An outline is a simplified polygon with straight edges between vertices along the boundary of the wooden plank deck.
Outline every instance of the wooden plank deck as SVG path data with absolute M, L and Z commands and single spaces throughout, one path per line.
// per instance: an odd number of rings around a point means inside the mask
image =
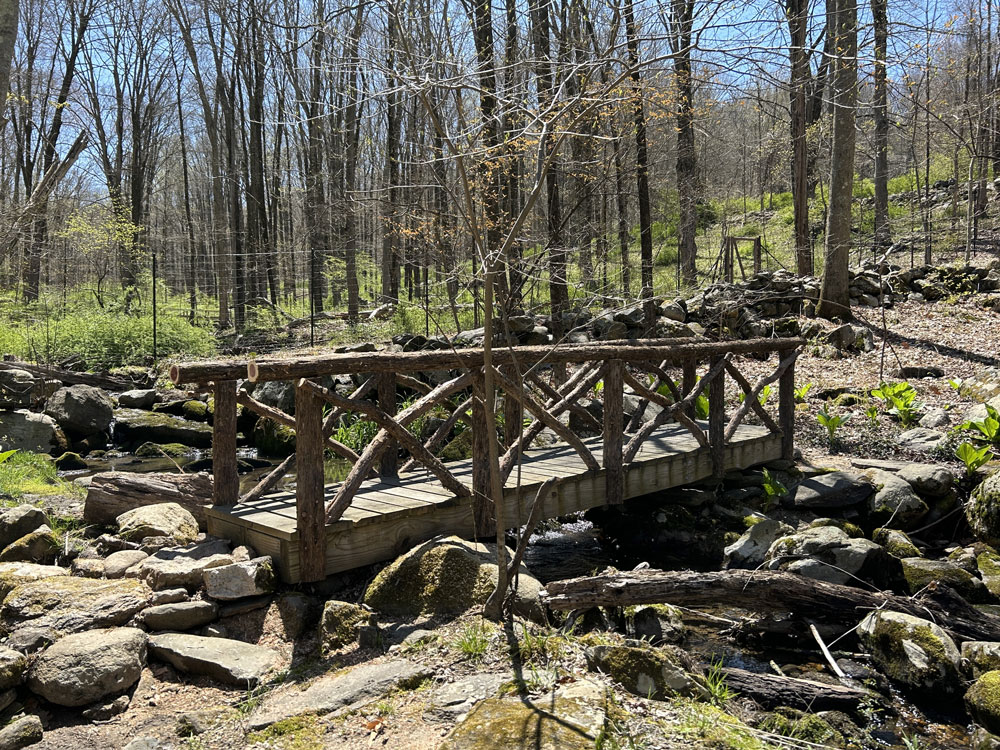
M 327 526 L 326 574 L 330 574 L 393 558 L 410 547 L 444 533 L 470 537 L 474 534 L 472 499 L 457 499 L 424 470 L 401 475 L 397 480 L 373 479 L 365 482 L 341 519 Z M 540 484 L 549 477 L 561 478 L 544 502 L 544 518 L 558 517 L 605 504 L 605 472 L 588 470 L 572 448 L 559 444 L 526 452 L 519 474 L 516 466 L 505 486 L 505 516 L 510 526 L 522 525 Z M 298 541 L 294 492 L 282 491 L 233 508 L 206 508 L 208 532 L 274 557 L 281 578 L 290 584 L 299 581 Z M 670 423 L 649 437 L 625 472 L 625 499 L 700 481 L 712 475 L 711 455 L 681 426 Z M 781 436 L 756 426 L 742 424 L 725 449 L 725 469 L 741 469 L 781 457 Z M 448 466 L 458 479 L 471 485 L 472 460 L 450 462 Z M 585 440 L 597 460 L 603 464 L 601 437 Z M 326 486 L 327 501 L 332 497 L 337 484 Z

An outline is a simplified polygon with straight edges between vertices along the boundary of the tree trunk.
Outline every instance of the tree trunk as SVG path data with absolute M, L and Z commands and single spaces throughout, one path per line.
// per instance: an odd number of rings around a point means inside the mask
M 874 150 L 874 230 L 876 247 L 885 248 L 891 243 L 891 228 L 889 222 L 888 189 L 888 150 L 889 130 L 887 76 L 887 47 L 888 33 L 887 0 L 871 0 L 874 35 Z
M 807 132 L 807 90 L 811 76 L 808 53 L 806 49 L 808 25 L 808 0 L 787 0 L 786 13 L 790 37 L 789 57 L 791 77 L 790 84 L 790 129 L 792 148 L 792 162 L 791 166 L 794 219 L 794 241 L 797 271 L 801 275 L 813 274 L 812 246 L 809 228 L 809 183 L 808 178 L 809 162 Z
M 673 0 L 673 38 L 675 42 L 674 70 L 678 100 L 676 106 L 677 128 L 677 151 L 676 170 L 680 217 L 678 229 L 678 245 L 681 283 L 692 287 L 696 282 L 696 244 L 698 181 L 697 156 L 695 141 L 691 49 L 694 8 L 694 0 Z
M 855 153 L 855 127 L 857 96 L 857 18 L 855 0 L 827 0 L 828 33 L 834 37 L 832 47 L 834 51 L 832 84 L 833 90 L 833 140 L 831 154 L 831 171 L 825 247 L 825 264 L 817 313 L 821 317 L 847 319 L 851 317 L 848 267 L 851 247 L 852 204 Z

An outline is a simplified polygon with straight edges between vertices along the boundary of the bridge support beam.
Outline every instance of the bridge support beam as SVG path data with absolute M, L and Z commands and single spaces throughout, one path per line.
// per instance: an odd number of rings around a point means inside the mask
M 237 381 L 227 380 L 214 383 L 214 410 L 212 446 L 213 488 L 213 506 L 235 506 L 239 498 L 239 480 L 237 468 Z
M 324 500 L 324 441 L 322 429 L 322 401 L 299 380 L 295 389 L 295 420 L 297 469 L 296 486 L 296 512 L 299 546 L 300 580 L 304 582 L 322 581 L 325 577 L 326 535 Z
M 604 399 L 603 462 L 605 471 L 606 501 L 608 505 L 620 505 L 624 503 L 624 484 L 623 449 L 624 419 L 623 411 L 624 363 L 619 358 L 607 361 L 607 370 L 604 377 L 603 395 Z

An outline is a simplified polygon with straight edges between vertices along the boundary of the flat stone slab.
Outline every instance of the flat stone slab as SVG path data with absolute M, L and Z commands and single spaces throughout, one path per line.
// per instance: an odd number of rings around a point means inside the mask
M 181 672 L 208 676 L 222 683 L 248 688 L 256 685 L 276 668 L 280 660 L 280 655 L 271 649 L 235 640 L 183 634 L 152 635 L 149 639 L 150 654 L 170 664 Z
M 875 487 L 861 475 L 842 471 L 835 471 L 803 480 L 796 488 L 790 504 L 796 508 L 809 508 L 833 509 L 853 506 L 863 502 L 875 492 Z
M 365 699 L 378 697 L 397 687 L 412 687 L 433 674 L 428 668 L 403 660 L 393 660 L 387 662 L 363 664 L 344 674 L 325 676 L 316 680 L 304 690 L 291 689 L 268 695 L 260 706 L 250 717 L 248 722 L 251 729 L 259 729 L 291 717 L 306 714 L 326 714 Z
M 479 702 L 495 695 L 505 680 L 502 675 L 486 673 L 471 675 L 443 685 L 435 690 L 427 713 L 429 718 L 449 719 L 453 720 L 458 719 L 465 715 Z

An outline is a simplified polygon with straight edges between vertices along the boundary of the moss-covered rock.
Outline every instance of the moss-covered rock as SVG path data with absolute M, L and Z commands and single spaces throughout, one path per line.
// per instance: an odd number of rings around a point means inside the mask
M 603 688 L 588 681 L 581 680 L 532 701 L 513 698 L 489 698 L 476 705 L 448 735 L 438 750 L 493 750 L 499 746 L 509 750 L 592 750 L 597 747 L 604 730 L 607 714 L 607 708 Z
M 877 611 L 868 615 L 857 628 L 859 638 L 880 670 L 902 687 L 918 693 L 954 695 L 958 693 L 961 681 L 959 673 L 961 658 L 958 648 L 948 634 L 936 624 L 910 615 L 888 611 Z
M 872 540 L 884 547 L 889 554 L 899 559 L 921 557 L 923 556 L 919 549 L 915 546 L 905 532 L 896 529 L 878 528 L 873 532 Z
M 842 529 L 832 524 L 808 529 L 776 540 L 766 554 L 770 569 L 785 570 L 819 580 L 840 584 L 856 584 L 858 579 L 869 581 L 882 588 L 892 588 L 901 578 L 900 564 L 879 545 L 867 539 L 852 538 Z
M 984 550 L 977 555 L 976 559 L 977 569 L 982 580 L 987 589 L 995 596 L 1000 596 L 1000 555 L 991 550 Z
M 439 455 L 443 460 L 448 461 L 466 459 L 471 457 L 472 444 L 472 429 L 466 429 L 449 442 L 441 451 Z
M 175 442 L 197 448 L 207 448 L 211 446 L 212 438 L 212 429 L 207 424 L 185 420 L 168 414 L 131 409 L 117 409 L 115 413 L 114 434 L 115 442 L 126 447 L 136 447 L 146 442 L 169 443 Z
M 625 608 L 623 612 L 625 631 L 630 637 L 642 639 L 657 645 L 665 643 L 675 644 L 681 642 L 685 639 L 687 632 L 679 609 L 669 604 L 652 604 Z
M 901 559 L 904 576 L 909 593 L 914 594 L 933 581 L 943 582 L 953 588 L 970 602 L 983 603 L 991 601 L 992 596 L 983 583 L 967 571 L 949 560 L 931 560 L 915 557 Z
M 50 563 L 54 561 L 59 550 L 59 540 L 55 538 L 52 531 L 46 524 L 12 542 L 0 551 L 0 562 L 16 562 L 21 561 L 39 563 Z
M 869 520 L 874 524 L 904 529 L 915 527 L 918 523 L 929 511 L 928 505 L 918 496 L 909 483 L 892 473 L 875 469 L 867 473 L 872 482 L 876 485 L 877 491 L 868 501 Z
M 121 538 L 139 541 L 147 537 L 165 536 L 182 545 L 192 542 L 198 537 L 198 523 L 192 513 L 177 503 L 158 503 L 131 509 L 118 516 L 116 520 Z
M 982 641 L 964 641 L 961 647 L 961 655 L 969 673 L 976 678 L 989 671 L 1000 670 L 1000 642 Z
M 165 456 L 172 458 L 180 458 L 192 452 L 191 448 L 180 443 L 168 443 L 162 444 L 150 442 L 145 442 L 135 450 L 135 456 L 142 458 L 161 458 Z
M 320 623 L 320 640 L 324 649 L 335 650 L 358 641 L 360 628 L 376 628 L 376 618 L 374 613 L 364 606 L 330 599 L 324 606 Z
M 490 545 L 468 542 L 454 536 L 433 539 L 412 549 L 381 570 L 365 592 L 364 603 L 385 615 L 412 616 L 419 614 L 460 614 L 475 606 L 483 605 L 496 585 L 498 574 L 495 549 Z M 522 566 L 518 575 L 518 586 L 515 599 L 515 609 L 524 616 L 539 617 L 541 612 L 537 597 L 541 584 Z
M 17 587 L 35 581 L 56 577 L 67 577 L 71 575 L 68 569 L 56 566 L 22 562 L 11 562 L 7 563 L 0 563 L 0 598 L 5 597 Z
M 103 580 L 65 576 L 38 580 L 20 585 L 8 593 L 0 606 L 0 629 L 7 633 L 28 622 L 34 624 L 42 622 L 55 633 L 83 630 L 89 627 L 103 627 L 123 624 L 147 605 L 151 593 L 144 583 L 133 579 Z
M 631 693 L 650 699 L 663 700 L 676 695 L 692 696 L 703 694 L 703 687 L 699 681 L 690 671 L 690 661 L 683 652 L 677 649 L 622 645 L 602 645 L 588 649 L 586 656 L 589 669 L 607 674 Z
M 67 451 L 54 460 L 55 467 L 61 471 L 77 471 L 87 469 L 87 464 L 78 453 Z
M 210 412 L 208 405 L 202 401 L 193 399 L 184 402 L 181 409 L 181 416 L 188 420 L 204 422 L 209 420 Z
M 0 647 L 0 690 L 7 690 L 20 684 L 23 680 L 28 665 L 27 658 L 19 652 L 9 648 Z
M 262 418 L 257 421 L 252 434 L 253 442 L 261 456 L 276 458 L 282 458 L 294 453 L 296 444 L 295 433 L 291 428 L 266 418 Z
M 970 714 L 975 721 L 991 732 L 996 733 L 1000 732 L 1000 671 L 994 670 L 981 675 L 965 695 L 965 704 Z
M 969 499 L 965 506 L 965 516 L 972 530 L 980 540 L 994 547 L 1000 546 L 1000 469 L 991 473 L 971 494 Z

